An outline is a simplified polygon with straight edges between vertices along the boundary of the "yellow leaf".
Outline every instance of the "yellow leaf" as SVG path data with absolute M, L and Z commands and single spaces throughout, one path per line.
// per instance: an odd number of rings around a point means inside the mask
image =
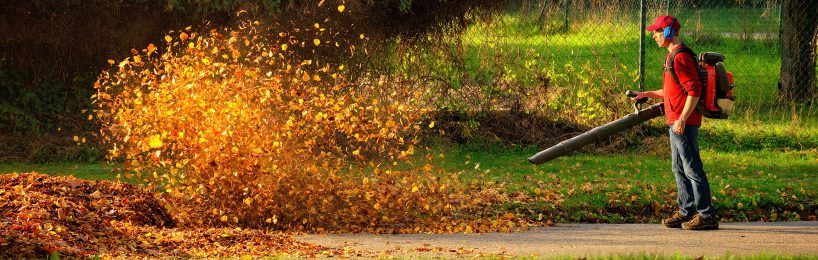
M 114 65 L 115 63 L 115 61 L 111 59 L 109 59 L 108 62 L 110 65 Z
M 206 58 L 204 58 L 201 60 L 203 64 L 208 65 L 210 64 L 210 60 Z
M 171 36 L 167 35 L 165 37 L 166 42 L 170 43 L 173 39 L 172 38 Z
M 433 128 L 435 124 L 435 123 L 433 120 L 429 125 L 428 127 L 431 128 Z
M 281 46 L 281 50 L 284 51 L 286 51 L 288 47 L 288 45 L 286 44 L 282 44 Z
M 340 71 L 344 70 L 344 65 L 343 64 L 339 66 L 338 69 Z
M 137 55 L 132 57 L 134 58 L 134 62 L 141 62 L 141 57 Z
M 427 172 L 431 172 L 432 170 L 432 166 L 428 164 L 427 164 L 423 166 L 423 170 Z
M 80 141 L 79 140 L 79 137 L 77 136 L 73 136 L 73 140 L 76 142 Z
M 152 148 L 158 148 L 162 147 L 162 144 L 161 135 L 157 134 L 155 135 L 154 135 L 150 138 L 149 145 Z
M 373 205 L 373 208 L 377 210 L 379 210 L 381 207 L 382 206 L 378 203 L 377 203 Z
M 360 153 L 360 149 L 358 149 L 354 151 L 351 153 L 354 155 L 359 155 Z
M 101 192 L 98 190 L 96 190 L 96 191 L 90 194 L 89 196 L 94 199 L 99 199 L 101 196 Z
M 227 216 L 223 216 L 219 219 L 223 222 L 225 222 L 229 219 L 228 218 Z
M 341 12 L 343 12 L 345 10 L 345 6 L 343 5 L 339 5 L 338 7 L 338 11 Z
M 314 45 L 318 46 L 318 44 L 319 46 L 321 42 L 320 39 L 314 39 L 313 41 Z
M 88 121 L 93 120 L 93 115 L 88 115 L 88 120 L 90 120 Z
M 320 28 L 320 25 L 317 23 L 315 23 L 314 26 L 316 28 Z
M 360 39 L 364 39 L 365 38 L 364 34 L 360 34 L 359 37 Z
M 126 59 L 124 60 L 123 61 L 119 63 L 119 68 L 121 68 L 125 67 L 126 64 L 127 66 L 130 61 L 127 60 L 129 59 Z
M 416 186 L 414 186 L 411 191 L 414 193 L 418 191 L 420 189 Z
M 249 206 L 250 205 L 252 204 L 253 200 L 254 199 L 247 197 L 249 198 L 244 199 L 244 203 Z

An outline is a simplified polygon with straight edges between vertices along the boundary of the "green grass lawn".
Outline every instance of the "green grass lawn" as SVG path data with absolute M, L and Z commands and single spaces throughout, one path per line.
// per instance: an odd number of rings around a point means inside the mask
M 37 164 L 24 164 L 20 163 L 14 164 L 0 164 L 0 174 L 12 173 L 17 172 L 17 173 L 34 172 L 58 176 L 63 176 L 68 175 L 83 179 L 92 180 L 111 180 L 116 179 L 116 174 L 112 172 L 113 166 L 103 162 L 98 163 L 89 164 L 77 163 L 59 163 Z
M 465 182 L 486 182 L 499 183 L 512 193 L 517 192 L 533 197 L 556 195 L 556 200 L 550 199 L 528 203 L 511 203 L 503 206 L 524 213 L 529 212 L 534 216 L 544 213 L 560 221 L 597 222 L 655 222 L 675 207 L 675 183 L 670 168 L 669 155 L 628 153 L 604 155 L 596 154 L 581 154 L 563 157 L 539 166 L 529 164 L 525 159 L 536 153 L 538 149 L 487 149 L 483 147 L 457 146 L 440 151 L 447 156 L 438 164 L 450 171 L 461 171 Z M 725 218 L 732 220 L 789 219 L 807 219 L 809 215 L 818 214 L 818 194 L 813 187 L 818 186 L 818 151 L 746 151 L 724 152 L 705 149 L 702 154 L 716 204 Z

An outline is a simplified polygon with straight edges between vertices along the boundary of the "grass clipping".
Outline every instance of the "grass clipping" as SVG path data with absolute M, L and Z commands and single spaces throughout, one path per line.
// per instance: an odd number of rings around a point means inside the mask
M 385 233 L 506 231 L 520 224 L 514 216 L 486 209 L 504 199 L 496 191 L 484 196 L 457 182 L 457 176 L 435 169 L 426 162 L 432 157 L 416 154 L 419 133 L 435 126 L 422 120 L 424 106 L 412 98 L 424 93 L 384 93 L 349 82 L 344 76 L 346 64 L 328 64 L 316 59 L 291 59 L 306 53 L 326 53 L 328 48 L 343 48 L 365 56 L 360 40 L 332 40 L 332 31 L 315 24 L 311 33 L 296 37 L 285 31 L 275 33 L 258 22 L 247 22 L 239 26 L 199 34 L 188 29 L 168 34 L 161 50 L 152 44 L 142 50 L 133 50 L 133 56 L 121 62 L 110 61 L 113 69 L 103 73 L 95 86 L 98 92 L 94 97 L 95 115 L 102 125 L 101 136 L 110 146 L 109 159 L 124 160 L 127 169 L 123 177 L 146 183 L 170 201 L 168 207 L 179 225 L 199 227 L 251 227 L 293 231 L 324 232 L 368 232 Z

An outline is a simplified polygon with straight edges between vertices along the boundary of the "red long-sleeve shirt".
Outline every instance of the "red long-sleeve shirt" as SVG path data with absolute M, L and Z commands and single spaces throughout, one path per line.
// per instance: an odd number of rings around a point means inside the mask
M 671 125 L 680 118 L 688 95 L 696 97 L 700 97 L 702 92 L 702 88 L 699 77 L 696 58 L 684 52 L 677 53 L 673 62 L 676 73 L 682 86 L 678 86 L 670 72 L 666 69 L 663 75 L 664 108 L 668 120 L 668 124 Z M 700 126 L 702 119 L 701 114 L 694 109 L 686 121 L 686 125 L 691 125 Z M 666 58 L 666 67 L 670 58 L 670 52 Z M 682 48 L 682 44 L 674 49 Z M 688 92 L 686 95 L 683 89 Z

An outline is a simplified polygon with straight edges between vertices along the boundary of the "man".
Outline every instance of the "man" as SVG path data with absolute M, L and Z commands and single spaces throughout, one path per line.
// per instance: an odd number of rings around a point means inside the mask
M 640 92 L 632 99 L 637 100 L 645 97 L 652 98 L 662 98 L 664 102 L 664 109 L 668 119 L 670 143 L 672 158 L 672 170 L 675 176 L 677 187 L 679 210 L 670 217 L 662 220 L 662 224 L 670 228 L 682 228 L 690 230 L 699 230 L 718 229 L 718 217 L 711 202 L 711 195 L 708 181 L 702 166 L 697 139 L 702 119 L 702 115 L 695 109 L 702 91 L 702 87 L 699 79 L 696 57 L 690 52 L 676 50 L 682 48 L 689 48 L 678 40 L 680 26 L 679 22 L 673 16 L 660 16 L 654 23 L 645 29 L 653 33 L 653 38 L 660 47 L 665 47 L 669 52 L 665 64 L 662 89 L 653 91 Z M 678 81 L 674 77 L 671 70 L 675 71 Z M 671 55 L 674 50 L 678 51 L 676 55 Z

